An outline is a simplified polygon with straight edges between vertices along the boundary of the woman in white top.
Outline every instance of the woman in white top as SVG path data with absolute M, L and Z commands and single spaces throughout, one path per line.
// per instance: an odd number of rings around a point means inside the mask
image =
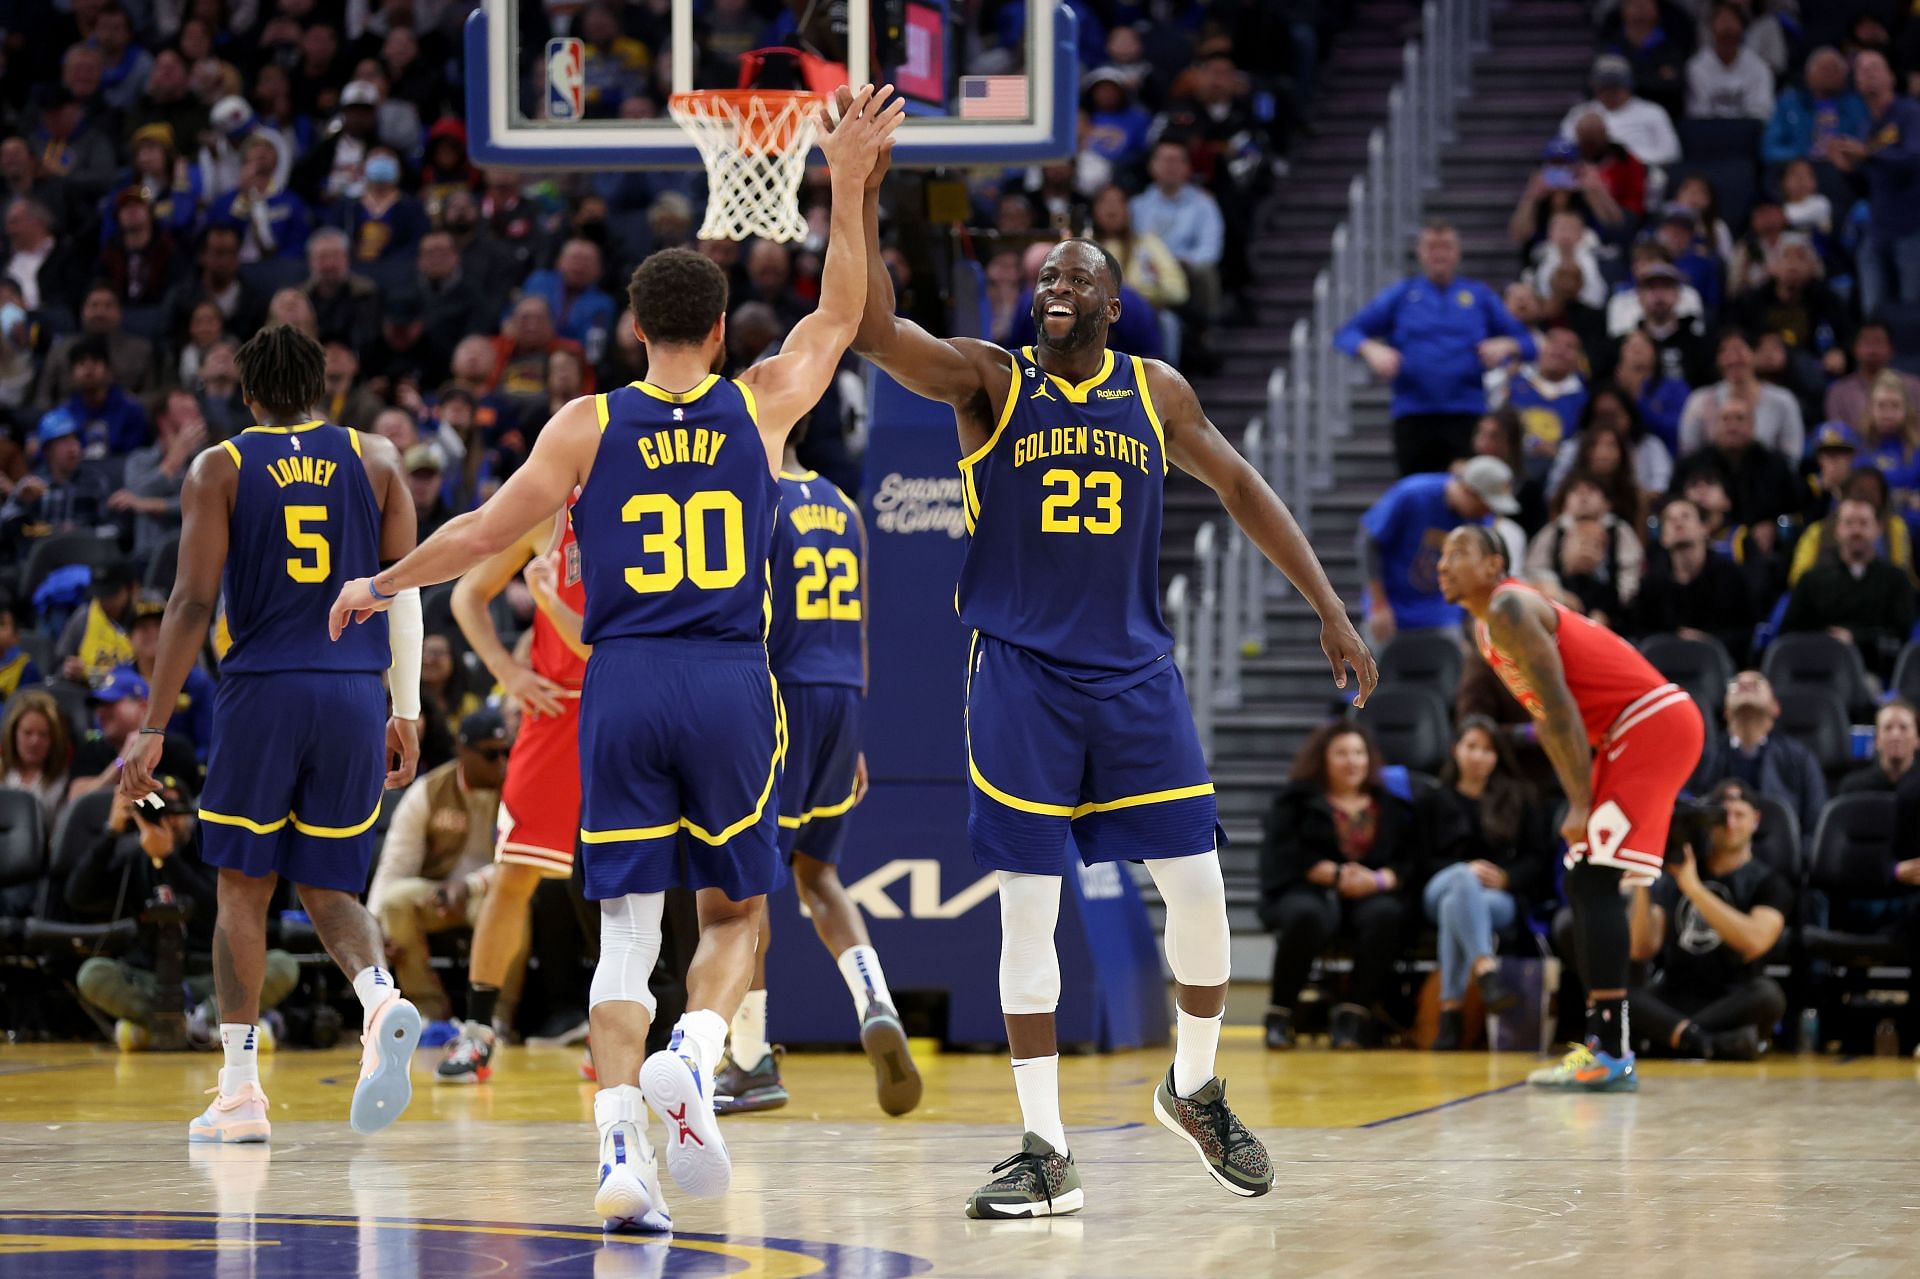
M 1632 485 L 1609 486 L 1617 495 L 1616 514 L 1631 521 L 1643 507 L 1643 503 L 1621 510 L 1625 494 L 1635 489 L 1644 501 L 1665 492 L 1673 479 L 1674 459 L 1664 443 L 1647 428 L 1634 402 L 1622 388 L 1609 383 L 1596 387 L 1582 413 L 1579 429 L 1561 444 L 1549 472 L 1546 487 L 1549 492 L 1558 492 L 1568 475 L 1579 469 L 1609 480 L 1623 465 L 1632 477 Z
M 1796 462 L 1805 452 L 1805 424 L 1797 399 L 1784 388 L 1761 382 L 1756 375 L 1753 346 L 1743 334 L 1730 330 L 1719 340 L 1717 360 L 1723 381 L 1692 392 L 1681 414 L 1679 451 L 1682 458 L 1708 444 L 1708 429 L 1720 406 L 1729 398 L 1743 399 L 1754 406 L 1754 437 L 1757 442 Z
M 40 802 L 46 827 L 49 833 L 65 799 L 72 744 L 58 704 L 47 693 L 29 689 L 18 694 L 0 727 L 0 784 L 29 792 Z

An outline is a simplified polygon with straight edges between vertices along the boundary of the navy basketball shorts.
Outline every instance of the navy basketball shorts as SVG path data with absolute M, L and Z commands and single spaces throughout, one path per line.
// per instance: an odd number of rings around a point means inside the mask
M 763 895 L 785 883 L 786 868 L 777 843 L 778 791 L 786 742 L 784 715 L 762 643 L 628 638 L 598 641 L 589 662 L 581 696 L 580 749 L 582 796 L 580 840 L 586 898 L 598 900 L 677 887 L 721 889 L 733 902 Z
M 377 673 L 281 672 L 225 675 L 218 685 L 206 785 L 199 799 L 202 855 L 207 864 L 256 877 L 277 873 L 297 884 L 359 894 L 366 889 L 378 843 L 375 831 L 388 765 L 386 738 L 388 703 L 383 678 Z
M 969 839 L 976 861 L 984 868 L 1036 874 L 1063 874 L 1068 830 L 1085 864 L 1202 855 L 1224 844 L 1214 792 L 1180 675 L 1169 657 L 1142 678 L 1089 682 L 1075 678 L 1027 650 L 979 634 L 970 653 L 966 711 L 970 778 Z
M 779 816 L 781 850 L 789 859 L 796 851 L 821 862 L 836 863 L 845 839 L 845 816 L 852 809 L 860 738 L 861 690 L 848 686 L 782 684 L 781 692 L 786 711 L 789 737 Z

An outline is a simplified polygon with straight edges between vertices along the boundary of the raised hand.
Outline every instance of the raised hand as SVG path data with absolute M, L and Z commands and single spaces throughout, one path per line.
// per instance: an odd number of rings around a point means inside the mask
M 815 109 L 816 136 L 834 177 L 869 185 L 884 150 L 890 149 L 895 132 L 904 118 L 905 100 L 895 96 L 891 84 L 876 89 L 871 84 L 848 96 L 845 89 L 837 91 L 834 102 L 840 108 L 837 121 L 824 103 Z

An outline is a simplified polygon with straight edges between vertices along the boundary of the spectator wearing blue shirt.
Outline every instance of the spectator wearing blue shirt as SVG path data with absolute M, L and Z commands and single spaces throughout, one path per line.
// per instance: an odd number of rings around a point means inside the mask
M 1513 494 L 1514 474 L 1505 462 L 1492 456 L 1475 456 L 1455 473 L 1425 473 L 1408 476 L 1395 484 L 1362 516 L 1359 543 L 1368 581 L 1366 620 L 1376 645 L 1385 645 L 1398 632 L 1439 631 L 1457 638 L 1462 611 L 1442 598 L 1436 572 L 1447 533 L 1462 525 L 1486 521 L 1491 512 L 1510 517 L 1521 509 Z
M 259 131 L 248 137 L 244 147 L 239 186 L 229 194 L 214 201 L 209 212 L 209 226 L 235 227 L 241 234 L 240 260 L 244 263 L 275 259 L 299 259 L 312 224 L 305 202 L 277 181 L 281 152 L 272 138 Z
M 13 548 L 23 562 L 36 542 L 59 532 L 96 530 L 110 520 L 105 507 L 110 490 L 106 479 L 84 459 L 78 423 L 63 406 L 43 415 L 36 432 L 40 447 L 40 463 L 36 470 L 16 483 L 0 511 L 0 543 Z
M 1517 357 L 1532 361 L 1539 353 L 1531 335 L 1486 284 L 1455 278 L 1461 254 L 1458 233 L 1448 224 L 1435 222 L 1422 229 L 1416 249 L 1422 273 L 1384 289 L 1341 328 L 1334 338 L 1335 349 L 1363 360 L 1377 377 L 1393 381 L 1394 455 L 1401 476 L 1446 470 L 1454 461 L 1470 455 L 1474 426 L 1488 408 L 1482 373 Z
M 1655 238 L 1668 252 L 1675 267 L 1700 296 L 1706 319 L 1710 321 L 1719 314 L 1724 294 L 1724 266 L 1717 254 L 1704 245 L 1702 224 L 1699 215 L 1690 205 L 1670 201 L 1661 210 L 1660 222 L 1655 230 Z
M 1791 87 L 1780 95 L 1762 139 L 1762 157 L 1769 166 L 1781 166 L 1798 159 L 1808 159 L 1818 164 L 1831 164 L 1830 144 L 1837 138 L 1864 139 L 1872 120 L 1863 99 L 1847 87 L 1848 69 L 1844 57 L 1832 47 L 1823 47 L 1810 54 L 1804 70 L 1805 87 Z
M 335 222 L 349 237 L 351 259 L 362 266 L 413 256 L 420 240 L 432 227 L 420 201 L 400 191 L 401 164 L 397 155 L 387 147 L 374 148 L 364 167 L 365 188 L 359 197 L 336 206 Z
M 609 334 L 620 310 L 614 299 L 598 286 L 602 275 L 602 256 L 599 247 L 589 240 L 577 238 L 565 242 L 553 268 L 537 271 L 528 276 L 524 284 L 524 296 L 540 297 L 548 303 L 558 335 L 580 343 L 587 353 L 588 362 L 597 362 L 605 349 Z
M 1866 235 L 1859 257 L 1862 314 L 1873 315 L 1888 303 L 1920 303 L 1920 102 L 1897 95 L 1893 74 L 1883 55 L 1867 50 L 1856 57 L 1855 81 L 1872 119 L 1866 141 L 1840 137 L 1830 144 L 1829 152 L 1842 172 L 1864 174 L 1869 212 Z
M 75 343 L 67 353 L 74 393 L 63 407 L 77 425 L 87 456 L 96 458 L 107 455 L 122 456 L 147 444 L 151 436 L 150 424 L 142 406 L 117 383 L 113 374 L 109 349 L 104 339 L 89 337 Z
M 1116 172 L 1134 171 L 1145 156 L 1153 116 L 1135 98 L 1126 78 L 1112 67 L 1102 67 L 1087 77 L 1083 96 L 1088 113 L 1088 125 L 1081 138 L 1082 148 L 1107 160 Z
M 1542 478 L 1563 442 L 1571 438 L 1578 429 L 1590 393 L 1579 368 L 1583 354 L 1579 337 L 1569 328 L 1555 328 L 1546 335 L 1537 360 L 1522 367 L 1506 381 L 1504 401 L 1518 412 L 1525 429 L 1528 466 L 1532 478 Z
M 1188 275 L 1193 316 L 1202 328 L 1216 315 L 1221 294 L 1220 263 L 1224 251 L 1225 223 L 1215 196 L 1192 182 L 1192 161 L 1184 144 L 1163 140 L 1153 147 L 1148 165 L 1153 185 L 1129 202 L 1135 231 L 1155 235 L 1169 248 Z

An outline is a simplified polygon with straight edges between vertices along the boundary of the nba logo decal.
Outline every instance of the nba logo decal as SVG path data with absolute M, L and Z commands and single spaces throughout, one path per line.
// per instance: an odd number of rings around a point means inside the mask
M 546 48 L 546 115 L 549 120 L 576 121 L 585 117 L 584 47 L 580 38 L 558 37 L 548 40 Z

